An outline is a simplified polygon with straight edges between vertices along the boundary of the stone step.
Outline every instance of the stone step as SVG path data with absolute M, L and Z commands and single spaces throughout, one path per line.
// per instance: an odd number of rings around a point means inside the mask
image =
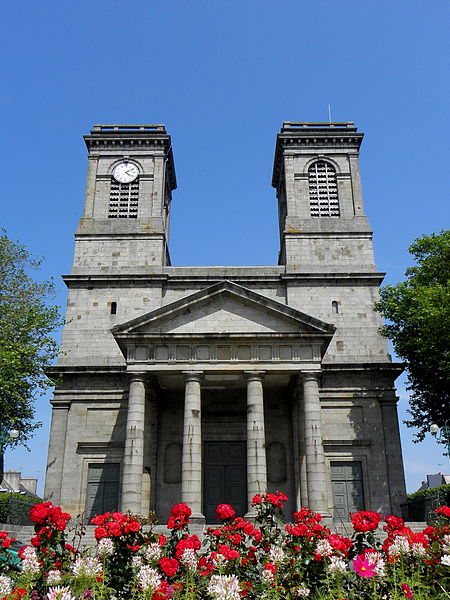
M 35 534 L 33 526 L 25 526 L 6 524 L 0 524 L 0 531 L 5 531 L 9 537 L 13 537 L 27 545 L 30 540 Z M 95 529 L 95 525 L 88 525 L 81 541 L 81 547 L 95 547 L 96 541 L 94 533 Z M 342 522 L 334 525 L 331 529 L 346 537 L 351 537 L 353 533 L 353 528 L 351 522 Z M 189 528 L 191 535 L 197 535 L 201 540 L 208 527 L 213 527 L 216 525 L 205 525 L 191 524 Z M 427 527 L 427 522 L 407 522 L 404 524 L 414 532 L 420 532 Z M 165 525 L 157 525 L 152 528 L 156 533 L 169 536 L 170 532 Z M 68 542 L 78 548 L 80 545 L 79 538 L 75 537 L 72 531 L 69 531 L 67 535 Z M 379 538 L 384 538 L 385 533 L 381 527 L 375 532 Z

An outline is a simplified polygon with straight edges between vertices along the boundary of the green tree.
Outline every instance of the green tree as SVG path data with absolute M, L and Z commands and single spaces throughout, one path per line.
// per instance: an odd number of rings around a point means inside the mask
M 42 423 L 35 422 L 34 398 L 54 383 L 46 376 L 46 369 L 57 355 L 57 345 L 51 334 L 61 323 L 57 306 L 50 305 L 54 292 L 52 280 L 40 282 L 33 280 L 30 274 L 39 268 L 42 261 L 34 259 L 22 244 L 9 240 L 4 230 L 0 230 L 0 482 L 3 476 L 3 454 L 6 447 L 25 443 Z M 20 433 L 17 439 L 12 439 L 7 433 L 14 428 Z
M 405 361 L 408 372 L 408 388 L 411 392 L 409 412 L 412 418 L 405 424 L 418 429 L 416 436 L 418 441 L 423 439 L 431 424 L 435 423 L 441 426 L 450 422 L 450 230 L 445 230 L 437 234 L 425 235 L 415 240 L 409 249 L 417 264 L 405 270 L 406 280 L 394 286 L 386 286 L 381 289 L 380 299 L 375 308 L 389 321 L 382 329 L 383 334 L 392 341 L 396 354 Z

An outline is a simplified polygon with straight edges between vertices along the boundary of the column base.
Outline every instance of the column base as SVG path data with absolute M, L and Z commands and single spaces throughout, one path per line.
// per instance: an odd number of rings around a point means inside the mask
M 256 511 L 250 510 L 244 515 L 244 517 L 245 519 L 253 523 L 256 521 L 257 514 Z
M 193 525 L 200 526 L 204 526 L 206 522 L 205 516 L 203 514 L 199 513 L 192 513 L 190 517 L 189 518 L 191 524 Z

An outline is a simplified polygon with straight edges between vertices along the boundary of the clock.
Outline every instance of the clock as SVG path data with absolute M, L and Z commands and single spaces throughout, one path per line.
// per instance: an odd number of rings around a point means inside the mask
M 139 173 L 138 168 L 132 162 L 123 161 L 114 167 L 112 174 L 114 178 L 117 181 L 121 183 L 130 183 L 136 179 Z

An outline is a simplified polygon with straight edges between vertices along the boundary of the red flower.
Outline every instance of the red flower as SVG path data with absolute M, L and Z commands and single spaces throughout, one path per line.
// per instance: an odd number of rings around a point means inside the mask
M 233 519 L 235 516 L 235 511 L 230 504 L 219 504 L 216 509 L 216 516 L 218 520 L 222 520 L 224 521 L 228 519 Z
M 175 558 L 180 559 L 185 549 L 192 549 L 197 550 L 201 548 L 201 543 L 199 539 L 195 534 L 191 536 L 187 536 L 183 538 L 176 544 L 175 549 Z
M 94 532 L 95 536 L 97 540 L 108 536 L 108 531 L 103 527 L 97 527 Z
M 27 591 L 26 589 L 20 588 L 16 588 L 11 592 L 11 596 L 10 597 L 15 600 L 18 600 L 22 598 L 26 595 Z
M 283 493 L 281 492 L 277 492 L 275 493 L 270 493 L 266 494 L 265 498 L 266 502 L 270 503 L 274 506 L 281 509 L 283 507 L 283 503 L 289 498 Z
M 138 532 L 141 528 L 140 523 L 137 521 L 133 520 L 125 526 L 125 531 L 126 533 L 133 532 Z
M 401 585 L 402 590 L 404 593 L 406 598 L 411 599 L 413 598 L 413 595 L 409 586 L 409 585 L 404 583 L 404 584 Z
M 376 530 L 381 520 L 381 514 L 369 511 L 361 511 L 356 513 L 350 513 L 352 523 L 355 531 L 360 532 L 366 532 Z
M 171 516 L 175 518 L 185 517 L 186 518 L 190 517 L 190 516 L 192 512 L 188 505 L 184 503 L 180 503 L 178 504 L 173 506 L 171 510 Z
M 449 518 L 450 518 L 450 508 L 444 505 L 444 506 L 441 507 L 436 509 L 435 512 L 443 515 Z
M 275 574 L 276 570 L 276 566 L 273 564 L 269 562 L 266 562 L 264 565 L 264 570 L 270 571 L 273 574 Z
M 385 521 L 387 525 L 383 528 L 386 531 L 395 531 L 400 530 L 404 528 L 405 523 L 403 519 L 394 515 L 389 515 L 385 517 Z
M 179 562 L 174 558 L 168 558 L 164 557 L 159 560 L 159 564 L 161 569 L 167 577 L 173 577 L 177 572 L 179 568 Z
M 262 502 L 261 496 L 257 494 L 257 495 L 254 496 L 251 503 L 252 506 L 259 504 Z
M 228 545 L 224 544 L 218 546 L 218 552 L 224 556 L 226 560 L 232 560 L 238 558 L 239 558 L 240 555 L 238 551 L 234 549 L 231 549 Z
M 119 537 L 123 533 L 122 529 L 119 524 L 115 521 L 110 521 L 106 523 L 106 527 L 108 531 L 108 532 L 114 536 Z

